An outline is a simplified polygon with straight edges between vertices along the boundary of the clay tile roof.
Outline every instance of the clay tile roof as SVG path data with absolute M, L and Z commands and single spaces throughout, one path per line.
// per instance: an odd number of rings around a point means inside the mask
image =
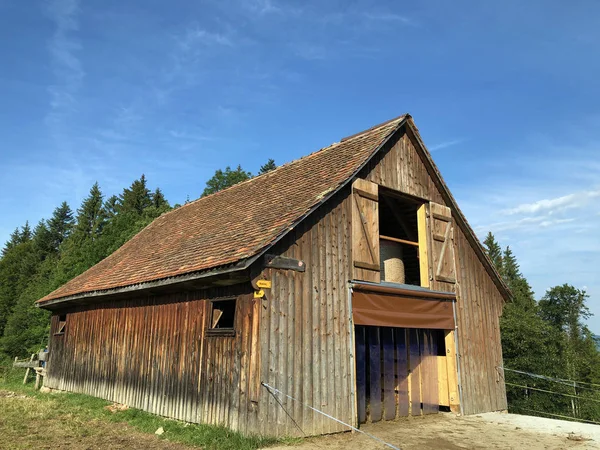
M 126 287 L 207 270 L 236 263 L 256 255 L 272 244 L 313 208 L 321 203 L 353 176 L 408 115 L 405 115 L 371 128 L 265 174 L 185 205 L 160 216 L 115 252 L 85 272 L 38 301 L 42 303 L 51 300 Z

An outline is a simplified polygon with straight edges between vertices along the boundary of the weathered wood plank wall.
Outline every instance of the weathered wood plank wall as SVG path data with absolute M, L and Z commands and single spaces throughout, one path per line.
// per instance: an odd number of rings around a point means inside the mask
M 59 313 L 52 316 L 48 368 L 45 385 L 51 388 L 88 394 L 141 409 L 156 414 L 190 422 L 222 424 L 243 432 L 255 430 L 257 422 L 257 409 L 260 379 L 258 345 L 258 302 L 252 298 L 250 282 L 246 285 L 169 295 L 137 297 L 68 310 L 65 335 L 54 335 L 58 326 Z M 210 303 L 206 298 L 226 298 L 237 297 L 235 336 L 204 336 L 209 322 Z
M 306 273 L 268 269 L 264 274 L 274 282 L 263 303 L 261 336 L 262 372 L 268 384 L 306 403 L 348 423 L 356 425 L 354 402 L 354 389 L 351 373 L 353 346 L 351 340 L 348 298 L 348 282 L 351 278 L 350 258 L 351 244 L 350 230 L 352 213 L 348 189 L 335 196 L 281 241 L 273 251 L 287 257 L 300 259 L 306 262 Z M 281 399 L 286 412 L 271 396 L 262 395 L 259 407 L 262 432 L 272 434 L 275 429 L 278 435 L 310 435 L 348 430 L 347 428 L 288 399 Z
M 503 298 L 467 240 L 463 231 L 455 221 L 454 230 L 454 241 L 457 264 L 458 289 L 457 296 L 457 322 L 463 396 L 463 413 L 468 414 L 497 410 L 507 409 L 505 388 L 498 376 L 496 366 L 502 365 L 502 354 L 499 325 L 499 317 L 502 312 Z M 436 185 L 418 151 L 415 142 L 409 133 L 405 133 L 396 141 L 391 143 L 364 168 L 360 176 L 379 185 L 405 193 L 422 199 L 449 206 Z M 432 282 L 431 288 L 438 290 L 449 290 L 451 286 L 447 283 Z

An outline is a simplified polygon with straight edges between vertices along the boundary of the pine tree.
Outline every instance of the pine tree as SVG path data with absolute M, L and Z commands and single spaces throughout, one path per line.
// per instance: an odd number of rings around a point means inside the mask
M 513 302 L 523 308 L 531 311 L 535 309 L 536 305 L 534 294 L 528 282 L 522 274 L 518 263 L 511 249 L 507 245 L 502 257 L 502 275 L 513 295 Z
M 202 197 L 212 194 L 249 179 L 253 176 L 251 173 L 243 170 L 239 164 L 236 169 L 232 170 L 228 165 L 224 172 L 220 169 L 216 171 L 212 178 L 207 181 L 206 186 L 202 194 Z
M 157 187 L 153 194 L 151 195 L 152 203 L 155 208 L 159 210 L 167 209 L 171 208 L 168 202 L 165 198 L 161 190 Z
M 32 231 L 31 229 L 28 221 L 26 221 L 25 225 L 21 228 L 19 243 L 24 243 L 30 241 L 32 237 Z
M 152 206 L 152 200 L 150 191 L 147 187 L 147 182 L 145 176 L 143 173 L 139 180 L 135 180 L 129 188 L 125 188 L 123 192 L 119 197 L 119 213 L 134 213 L 141 215 L 146 208 Z
M 277 166 L 275 163 L 274 159 L 270 159 L 263 165 L 262 165 L 259 171 L 258 175 L 261 175 L 277 168 Z
M 101 232 L 104 225 L 105 219 L 103 213 L 103 195 L 96 181 L 92 187 L 88 196 L 82 203 L 81 207 L 79 208 L 74 232 L 78 239 L 96 238 Z
M 487 236 L 483 243 L 485 247 L 487 253 L 499 273 L 503 273 L 502 264 L 502 251 L 500 246 L 491 232 L 488 232 Z
M 2 256 L 4 257 L 9 251 L 20 243 L 21 235 L 19 228 L 17 227 L 11 234 L 8 241 L 5 244 L 3 249 L 2 250 Z
M 38 224 L 34 230 L 33 237 L 33 246 L 37 256 L 41 261 L 54 252 L 54 249 L 52 243 L 52 236 L 50 231 L 45 220 L 42 219 Z
M 119 198 L 115 195 L 110 196 L 105 202 L 103 206 L 103 210 L 104 210 L 103 214 L 107 221 L 110 221 L 114 217 L 115 217 L 118 212 L 119 204 Z
M 57 253 L 63 241 L 68 238 L 73 228 L 73 214 L 67 202 L 63 201 L 60 206 L 55 209 L 52 216 L 48 221 L 48 226 L 52 247 Z

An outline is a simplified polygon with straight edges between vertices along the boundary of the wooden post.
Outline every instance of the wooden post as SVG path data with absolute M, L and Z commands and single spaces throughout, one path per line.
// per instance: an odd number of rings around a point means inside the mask
M 23 380 L 23 384 L 26 384 L 27 380 L 28 377 L 31 369 L 28 367 L 26 370 L 26 372 Z M 32 354 L 30 360 L 30 362 L 32 362 L 35 356 L 35 354 Z
M 418 235 L 418 244 L 420 275 L 421 288 L 422 287 L 428 288 L 430 279 L 429 269 L 428 252 L 427 226 L 426 209 L 426 204 L 422 204 L 417 211 Z

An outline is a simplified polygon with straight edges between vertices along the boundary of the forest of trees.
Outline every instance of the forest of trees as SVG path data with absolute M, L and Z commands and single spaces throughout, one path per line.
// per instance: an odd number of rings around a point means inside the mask
M 503 251 L 491 232 L 483 242 L 485 249 L 512 292 L 513 300 L 505 305 L 501 319 L 502 346 L 509 407 L 510 412 L 536 415 L 541 412 L 550 417 L 560 416 L 571 417 L 600 423 L 600 356 L 594 336 L 584 322 L 591 314 L 586 304 L 588 297 L 585 291 L 566 284 L 558 285 L 547 290 L 538 302 L 529 284 L 521 272 L 515 256 L 508 246 Z M 536 377 L 518 372 L 525 372 L 544 376 Z
M 97 183 L 91 187 L 89 194 L 75 212 L 65 201 L 58 205 L 49 219 L 42 219 L 33 227 L 29 222 L 16 229 L 2 248 L 0 256 L 0 361 L 36 352 L 47 343 L 49 330 L 49 313 L 34 306 L 34 302 L 92 266 L 113 252 L 158 216 L 172 209 L 160 189 L 150 190 L 143 175 L 119 194 L 106 198 Z M 502 342 L 509 408 L 511 412 L 530 414 L 544 413 L 600 422 L 600 355 L 593 335 L 584 322 L 591 315 L 586 304 L 588 297 L 585 292 L 567 284 L 559 285 L 550 289 L 538 301 L 520 269 L 515 256 L 509 247 L 502 249 L 490 232 L 484 242 L 486 251 L 511 290 L 514 300 L 506 304 L 501 320 Z M 252 174 L 239 166 L 235 169 L 218 170 L 207 183 L 202 197 L 251 178 Z M 276 168 L 275 161 L 269 160 L 259 171 L 258 176 Z M 514 371 L 538 374 L 544 377 L 535 377 Z

